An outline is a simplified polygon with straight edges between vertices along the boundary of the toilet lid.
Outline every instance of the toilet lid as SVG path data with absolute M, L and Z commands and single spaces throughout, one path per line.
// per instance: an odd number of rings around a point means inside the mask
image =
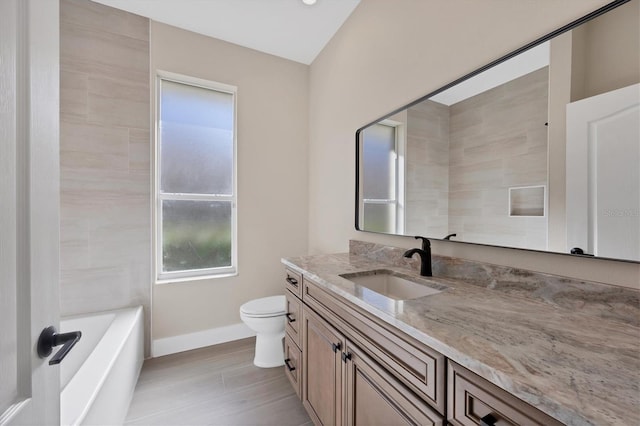
M 286 313 L 286 300 L 284 295 L 279 295 L 277 296 L 273 296 L 252 300 L 243 304 L 240 308 L 240 312 L 243 314 L 254 317 L 263 317 L 283 315 Z

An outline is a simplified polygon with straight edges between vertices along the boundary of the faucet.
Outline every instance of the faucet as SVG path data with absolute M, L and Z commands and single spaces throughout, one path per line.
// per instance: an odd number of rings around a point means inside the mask
M 418 253 L 421 259 L 420 276 L 432 276 L 431 255 L 431 251 L 430 242 L 426 237 L 416 236 L 413 238 L 422 240 L 422 248 L 414 248 L 408 250 L 402 255 L 407 258 L 411 258 L 415 253 Z

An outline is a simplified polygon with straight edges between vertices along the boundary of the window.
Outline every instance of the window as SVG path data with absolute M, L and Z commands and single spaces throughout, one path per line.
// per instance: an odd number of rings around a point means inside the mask
M 404 193 L 403 174 L 404 166 L 402 157 L 403 145 L 403 127 L 398 123 L 387 119 L 366 128 L 361 134 L 362 152 L 362 185 L 361 189 L 362 197 L 362 216 L 360 221 L 363 225 L 363 229 L 368 231 L 386 233 L 401 233 L 403 228 L 403 199 Z
M 230 86 L 162 72 L 158 74 L 156 148 L 156 274 L 158 282 L 219 275 L 236 274 L 236 211 L 235 110 L 236 88 Z

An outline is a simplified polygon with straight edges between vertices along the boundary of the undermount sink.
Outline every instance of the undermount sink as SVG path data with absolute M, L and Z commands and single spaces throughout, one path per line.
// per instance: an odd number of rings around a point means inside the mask
M 341 277 L 346 279 L 361 287 L 365 288 L 381 295 L 397 300 L 408 300 L 415 299 L 440 293 L 448 287 L 420 279 L 419 281 L 411 277 L 389 270 L 375 270 L 371 271 L 342 274 Z

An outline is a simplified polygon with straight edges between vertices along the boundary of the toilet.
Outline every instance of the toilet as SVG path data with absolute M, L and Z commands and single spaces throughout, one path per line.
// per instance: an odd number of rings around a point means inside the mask
M 245 303 L 240 307 L 240 316 L 243 322 L 252 330 L 256 332 L 256 342 L 254 363 L 257 367 L 266 368 L 276 367 L 284 365 L 283 339 L 285 334 L 285 326 L 286 300 L 284 295 L 278 295 L 252 300 Z

